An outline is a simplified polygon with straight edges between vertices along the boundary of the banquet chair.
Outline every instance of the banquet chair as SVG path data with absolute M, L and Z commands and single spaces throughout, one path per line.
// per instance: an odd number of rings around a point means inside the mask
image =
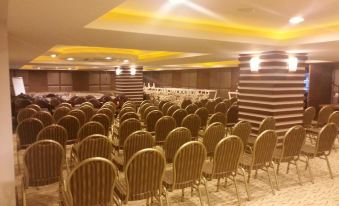
M 250 199 L 247 183 L 245 176 L 245 172 L 243 168 L 239 168 L 239 162 L 242 155 L 244 146 L 241 139 L 238 137 L 233 135 L 224 138 L 216 144 L 215 150 L 213 154 L 213 161 L 206 162 L 203 166 L 203 176 L 208 180 L 217 179 L 217 191 L 219 191 L 220 183 L 220 178 L 228 178 L 233 181 L 235 188 L 239 204 L 240 206 L 240 198 L 236 178 L 239 169 L 243 175 L 246 191 L 248 196 L 248 200 Z
M 215 106 L 214 111 L 214 113 L 220 112 L 226 114 L 228 108 L 227 108 L 225 103 L 224 102 L 220 102 Z
M 95 114 L 95 116 L 94 114 L 90 120 L 91 121 L 92 121 L 96 122 L 101 123 L 105 130 L 105 135 L 108 136 L 110 135 L 110 121 L 108 116 L 104 114 Z
M 18 112 L 17 119 L 18 124 L 27 119 L 33 117 L 33 115 L 37 113 L 37 111 L 31 108 L 24 108 L 22 109 Z
M 312 171 L 310 163 L 310 159 L 312 159 L 316 157 L 326 160 L 327 165 L 330 175 L 331 179 L 333 179 L 333 176 L 328 157 L 330 154 L 333 147 L 334 141 L 337 135 L 337 126 L 333 123 L 329 123 L 322 127 L 322 128 L 318 134 L 315 145 L 308 144 L 304 144 L 301 149 L 301 154 L 305 156 L 306 158 L 306 167 L 309 167 L 308 168 L 312 183 L 314 183 L 314 180 Z
M 184 188 L 190 187 L 193 192 L 193 188 L 197 190 L 198 192 L 201 205 L 203 205 L 201 196 L 201 192 L 199 187 L 202 183 L 205 187 L 208 203 L 210 205 L 206 179 L 203 177 L 202 172 L 203 165 L 206 157 L 206 150 L 204 146 L 201 142 L 196 141 L 192 141 L 186 143 L 181 146 L 175 154 L 173 161 L 173 169 L 165 171 L 163 181 L 163 185 L 171 192 L 177 189 L 182 189 L 182 196 L 181 200 L 183 201 L 184 197 Z
M 312 126 L 312 121 L 314 120 L 316 113 L 316 111 L 314 107 L 308 107 L 308 108 L 304 110 L 303 117 L 303 126 L 306 128 L 311 128 Z
M 55 122 L 57 122 L 63 117 L 67 115 L 68 115 L 68 113 L 72 110 L 67 107 L 62 106 L 64 107 L 59 107 L 54 111 L 53 115 Z
M 168 102 L 169 101 L 162 101 L 164 100 L 160 101 L 158 105 L 159 109 L 159 110 L 164 111 L 162 110 L 164 105 L 164 104 Z
M 267 130 L 275 130 L 275 119 L 273 117 L 269 116 L 265 118 L 261 121 L 261 122 L 259 126 L 258 132 L 258 136 L 259 135 L 263 132 Z M 251 145 L 253 145 L 255 141 L 256 137 L 256 135 L 255 134 L 251 134 L 248 140 L 248 144 Z
M 226 114 L 224 114 L 219 112 L 214 114 L 208 119 L 207 125 L 213 124 L 213 123 L 217 122 L 221 123 L 225 126 L 226 126 L 227 120 Z
M 94 108 L 94 106 L 91 102 L 87 101 L 82 103 L 81 102 L 80 107 L 85 106 L 89 106 L 93 108 Z
M 181 108 L 179 106 L 174 104 L 174 105 L 171 106 L 168 110 L 166 115 L 168 116 L 172 116 L 174 112 L 178 110 L 179 109 Z
M 115 118 L 116 109 L 116 105 L 114 103 L 110 104 L 107 104 L 107 102 L 100 108 L 106 108 L 110 110 L 111 110 L 112 113 Z
M 244 153 L 240 161 L 240 166 L 248 173 L 248 177 L 247 182 L 249 183 L 250 182 L 251 174 L 252 170 L 257 170 L 261 169 L 267 172 L 267 173 L 271 188 L 273 194 L 275 194 L 274 188 L 269 172 L 269 168 L 272 168 L 274 172 L 274 177 L 277 183 L 276 171 L 275 170 L 272 159 L 273 159 L 273 153 L 276 146 L 277 140 L 277 136 L 274 130 L 267 130 L 263 132 L 256 139 L 254 143 L 253 150 L 251 153 Z
M 145 122 L 146 120 L 146 118 L 149 113 L 153 111 L 158 110 L 158 107 L 156 106 L 150 106 L 146 108 L 143 114 L 144 115 L 143 118 Z
M 198 109 L 195 113 L 196 114 L 200 117 L 201 121 L 201 128 L 204 129 L 205 129 L 206 125 L 207 125 L 208 117 L 208 110 L 204 107 L 202 107 Z
M 163 114 L 167 114 L 168 110 L 173 104 L 172 102 L 167 102 L 162 106 L 162 110 Z
M 147 103 L 151 103 L 151 101 L 149 100 L 143 100 L 140 105 L 141 106 Z
M 170 132 L 167 136 L 164 143 L 163 148 L 164 150 L 167 163 L 172 163 L 174 156 L 178 149 L 185 143 L 191 141 L 192 136 L 191 135 L 190 130 L 184 127 L 178 127 Z
M 163 144 L 167 136 L 170 132 L 176 128 L 176 122 L 174 118 L 170 116 L 163 116 L 156 122 L 155 127 L 155 138 L 156 144 L 161 145 Z
M 145 110 L 149 107 L 153 105 L 150 103 L 146 103 L 142 105 L 139 107 L 138 115 L 139 113 L 140 116 L 142 121 L 144 121 L 144 118 L 143 120 Z
M 234 126 L 231 132 L 231 134 L 239 137 L 242 141 L 244 146 L 246 146 L 248 142 L 248 141 L 252 128 L 250 123 L 246 121 L 240 121 Z
M 235 104 L 234 103 L 238 101 L 237 97 L 233 97 L 229 100 L 231 105 Z
M 290 164 L 294 164 L 296 168 L 299 181 L 299 184 L 302 185 L 299 168 L 297 164 L 297 162 L 300 158 L 301 149 L 304 143 L 305 143 L 306 133 L 305 128 L 301 126 L 294 126 L 287 131 L 282 140 L 282 147 L 277 147 L 274 151 L 273 156 L 273 160 L 277 165 L 277 176 L 279 172 L 279 168 L 280 164 L 285 162 L 288 164 L 286 173 L 288 173 L 290 165 Z
M 23 120 L 17 127 L 16 131 L 16 135 L 18 138 L 18 150 L 26 148 L 31 144 L 35 142 L 37 138 L 38 133 L 44 128 L 43 123 L 39 120 L 35 118 L 30 118 Z
M 192 104 L 192 100 L 188 99 L 184 99 L 186 100 L 183 100 L 181 104 L 181 108 L 184 109 L 189 105 Z
M 213 157 L 216 145 L 226 136 L 226 132 L 225 128 L 223 124 L 218 122 L 215 122 L 207 127 L 202 137 L 203 143 L 206 149 L 208 158 L 209 157 Z
M 185 127 L 190 130 L 192 138 L 192 140 L 197 140 L 199 135 L 199 131 L 201 126 L 201 121 L 199 116 L 195 114 L 188 114 L 182 121 L 182 127 Z
M 214 99 L 215 103 L 217 104 L 223 101 L 221 97 L 218 97 Z
M 127 119 L 121 123 L 117 132 L 115 134 L 114 132 L 113 141 L 114 145 L 116 149 L 123 148 L 124 143 L 127 137 L 131 134 L 136 131 L 141 130 L 141 124 L 139 120 L 132 118 L 131 119 Z
M 146 118 L 146 130 L 149 132 L 154 132 L 155 130 L 155 125 L 158 120 L 162 117 L 163 117 L 163 115 L 161 111 L 158 110 L 154 110 L 150 112 L 149 113 Z
M 146 148 L 151 148 L 155 146 L 155 140 L 149 132 L 143 131 L 136 131 L 129 135 L 126 139 L 123 146 L 123 155 L 118 154 L 118 155 L 113 156 L 113 161 L 117 166 L 119 170 L 123 171 L 127 163 L 134 154 L 139 151 Z
M 125 177 L 118 180 L 116 185 L 115 192 L 121 201 L 126 205 L 129 201 L 133 201 L 146 199 L 146 205 L 149 205 L 149 200 L 155 198 L 162 206 L 161 196 L 165 196 L 168 205 L 167 191 L 162 185 L 164 171 L 165 171 L 166 164 L 164 155 L 157 149 L 146 148 L 139 151 L 134 154 L 127 163 L 124 171 Z
M 79 109 L 84 112 L 86 117 L 85 122 L 85 123 L 89 121 L 90 121 L 91 117 L 93 116 L 95 112 L 94 113 L 94 108 L 86 104 L 87 105 L 80 106 Z
M 98 134 L 105 135 L 106 137 L 105 132 L 106 134 L 104 126 L 100 123 L 95 121 L 90 121 L 86 123 L 78 130 L 77 137 L 77 141 L 78 143 L 84 139 L 85 138 L 91 135 Z
M 63 127 L 59 125 L 55 124 L 51 124 L 51 125 L 45 127 L 38 133 L 37 138 L 38 142 L 40 140 L 53 140 L 57 142 L 65 149 L 66 149 L 66 144 L 68 139 L 68 135 L 67 130 Z
M 116 183 L 118 179 L 118 170 L 111 161 L 104 158 L 98 157 L 94 157 L 85 160 L 78 164 L 70 173 L 65 183 L 63 191 L 63 199 L 66 206 L 81 206 L 104 205 L 109 205 L 118 204 L 119 200 L 115 198 L 114 189 L 116 187 Z
M 184 109 L 186 110 L 188 114 L 193 114 L 197 111 L 199 107 L 195 104 L 191 104 L 189 105 Z
M 72 110 L 73 108 L 71 104 L 66 102 L 62 102 L 64 103 L 60 103 L 57 107 L 57 108 L 60 107 L 66 107 Z
M 323 107 L 322 107 L 319 112 L 318 115 L 317 121 L 313 121 L 312 123 L 314 126 L 319 128 L 323 126 L 328 123 L 328 120 L 330 116 L 334 111 L 335 110 L 331 107 L 333 106 L 328 105 Z
M 33 109 L 37 112 L 41 111 L 41 107 L 39 105 L 35 104 L 31 104 L 27 106 L 24 108 L 29 108 Z
M 110 109 L 106 108 L 100 108 L 97 112 L 97 114 L 105 114 L 109 119 L 110 127 L 111 127 L 114 121 L 114 115 L 111 111 Z
M 187 115 L 187 114 L 186 110 L 183 109 L 179 109 L 175 111 L 172 116 L 176 121 L 177 126 L 181 126 L 182 122 L 182 121 Z
M 208 100 L 208 101 L 205 106 L 207 108 L 209 115 L 212 115 L 214 113 L 214 109 L 216 105 L 216 103 L 212 100 Z
M 61 126 L 66 129 L 68 135 L 67 144 L 72 144 L 76 142 L 77 140 L 77 133 L 80 127 L 80 123 L 78 119 L 76 117 L 69 115 L 67 115 L 65 116 L 59 120 L 57 124 Z
M 85 114 L 82 110 L 78 109 L 74 109 L 70 111 L 67 115 L 70 115 L 76 117 L 79 121 L 80 126 L 81 126 L 85 123 L 86 119 L 86 115 Z
M 36 113 L 31 117 L 34 118 L 38 119 L 43 123 L 44 127 L 45 127 L 54 123 L 54 119 L 52 115 L 49 112 L 45 111 L 40 111 Z
M 23 177 L 23 205 L 27 205 L 26 199 L 27 193 L 28 188 L 35 188 L 38 190 L 40 187 L 55 184 L 53 183 L 58 183 L 59 199 L 61 199 L 60 195 L 62 190 L 63 174 L 62 169 L 64 164 L 65 158 L 65 153 L 64 149 L 58 142 L 51 140 L 41 140 L 34 143 L 28 147 L 24 154 L 23 159 L 24 170 Z M 30 192 L 29 194 L 34 194 L 34 192 Z
M 227 117 L 226 123 L 227 121 L 226 127 L 227 127 L 229 131 L 231 131 L 233 126 L 238 122 L 238 106 L 236 105 L 232 105 L 228 110 L 226 115 Z

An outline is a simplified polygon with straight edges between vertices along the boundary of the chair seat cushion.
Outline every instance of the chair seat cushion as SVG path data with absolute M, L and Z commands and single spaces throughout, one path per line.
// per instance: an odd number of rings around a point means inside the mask
M 314 154 L 316 150 L 315 146 L 308 144 L 304 144 L 301 149 L 301 153 L 305 155 L 310 156 L 314 155 Z
M 210 162 L 205 162 L 203 166 L 202 172 L 204 177 L 209 178 L 207 179 L 211 179 L 212 178 L 213 162 L 209 161 Z
M 245 169 L 249 169 L 252 163 L 252 154 L 245 153 L 241 156 L 240 161 L 240 165 Z

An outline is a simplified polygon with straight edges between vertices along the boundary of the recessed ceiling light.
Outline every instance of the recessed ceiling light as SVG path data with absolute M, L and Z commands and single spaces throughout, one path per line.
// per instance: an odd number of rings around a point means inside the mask
M 74 61 L 74 58 L 72 57 L 67 58 L 66 60 L 70 61 Z
M 123 63 L 129 63 L 129 61 L 130 60 L 127 59 L 123 60 Z
M 36 68 L 39 70 L 42 68 L 38 67 Z
M 56 54 L 52 54 L 50 55 L 52 58 L 56 58 L 58 56 Z
M 169 0 L 170 3 L 175 4 L 183 3 L 187 0 Z
M 294 25 L 302 23 L 304 20 L 304 18 L 300 16 L 297 16 L 290 18 L 289 22 Z
M 110 56 L 104 58 L 107 60 L 112 60 L 112 57 L 108 57 Z
M 72 70 L 71 66 L 70 68 L 69 66 L 68 70 Z

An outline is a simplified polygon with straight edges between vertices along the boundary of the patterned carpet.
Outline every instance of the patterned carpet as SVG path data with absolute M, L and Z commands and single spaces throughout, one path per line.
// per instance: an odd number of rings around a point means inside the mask
M 286 172 L 286 164 L 281 165 L 278 179 L 280 187 L 280 191 L 276 191 L 275 195 L 272 194 L 268 180 L 267 173 L 263 171 L 258 171 L 258 175 L 256 179 L 252 177 L 249 187 L 252 199 L 248 202 L 242 176 L 238 176 L 237 180 L 241 201 L 241 205 L 248 206 L 281 206 L 285 205 L 314 206 L 332 206 L 339 205 L 339 164 L 336 163 L 339 159 L 339 149 L 336 153 L 334 150 L 330 156 L 330 162 L 334 176 L 334 180 L 330 179 L 325 160 L 319 158 L 311 160 L 311 166 L 314 174 L 315 184 L 311 183 L 308 171 L 305 168 L 305 163 L 301 162 L 298 163 L 301 171 L 301 175 L 303 186 L 299 185 L 295 168 L 292 164 L 288 175 Z M 59 205 L 58 198 L 58 184 L 50 186 L 27 190 L 27 206 Z M 238 203 L 233 183 L 229 180 L 226 188 L 223 181 L 219 192 L 216 191 L 216 181 L 209 181 L 208 186 L 210 201 L 211 205 L 215 206 L 222 205 L 238 205 Z M 169 197 L 170 205 L 187 206 L 200 205 L 198 194 L 194 192 L 192 198 L 190 189 L 185 189 L 185 199 L 181 203 L 181 191 L 177 190 L 173 192 L 169 192 Z M 18 205 L 20 205 L 22 199 L 21 186 L 21 174 L 17 174 L 17 187 Z M 203 204 L 207 206 L 207 197 L 203 186 L 201 186 Z M 146 201 L 136 201 L 134 202 L 129 202 L 128 205 L 146 205 Z M 270 172 L 273 183 L 273 171 Z M 166 205 L 165 200 L 162 201 Z M 20 156 L 23 155 L 21 151 Z M 18 173 L 18 166 L 16 170 Z M 155 203 L 153 205 L 160 205 Z

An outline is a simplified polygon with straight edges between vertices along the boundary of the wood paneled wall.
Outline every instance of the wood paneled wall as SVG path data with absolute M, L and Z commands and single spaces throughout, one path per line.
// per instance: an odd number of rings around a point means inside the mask
M 209 89 L 214 89 L 218 90 L 218 96 L 224 97 L 228 97 L 228 91 L 234 91 L 237 89 L 237 85 L 239 72 L 239 68 L 217 68 L 213 69 L 194 69 L 186 70 L 164 71 L 150 71 L 144 72 L 144 83 L 155 83 L 156 86 L 163 87 L 188 88 Z
M 25 70 L 27 71 L 19 70 L 10 70 L 10 79 L 14 76 L 18 76 L 23 77 L 26 90 L 26 92 L 60 92 L 83 91 L 92 91 L 96 92 L 101 91 L 111 91 L 115 89 L 115 72 L 97 71 L 45 71 Z M 13 95 L 13 87 L 11 81 L 11 91 Z

